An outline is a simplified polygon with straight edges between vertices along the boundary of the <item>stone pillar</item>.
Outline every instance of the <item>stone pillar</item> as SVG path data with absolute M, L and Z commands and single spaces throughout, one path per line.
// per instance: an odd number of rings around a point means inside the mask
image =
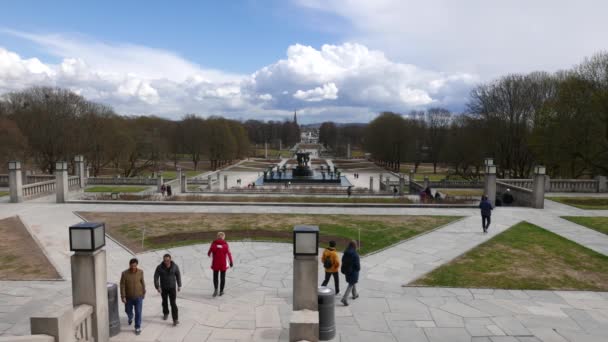
M 424 189 L 425 189 L 430 186 L 430 181 L 428 176 L 424 176 Z
M 551 192 L 551 180 L 549 175 L 545 175 L 545 181 L 544 179 L 545 185 L 544 183 L 545 192 Z
M 164 182 L 163 176 L 162 173 L 159 172 L 158 174 L 157 183 L 157 191 L 160 192 L 161 192 L 161 188 Z
M 188 192 L 187 177 L 185 173 L 182 173 L 180 177 L 180 192 L 182 193 L 186 193 Z
M 96 341 L 109 341 L 109 320 L 106 259 L 106 251 L 102 249 L 94 252 L 77 252 L 71 257 L 72 297 L 73 306 L 77 306 L 83 304 L 87 304 L 93 306 L 93 336 Z M 71 331 L 73 335 L 73 327 Z
M 607 176 L 596 176 L 595 178 L 598 182 L 598 187 L 597 192 L 601 193 L 608 192 Z
M 398 191 L 399 196 L 403 196 L 403 191 L 405 184 L 405 180 L 403 175 L 400 175 L 399 180 L 399 193 Z
M 224 179 L 223 190 L 228 190 L 228 175 L 224 175 Z
M 533 208 L 542 209 L 544 208 L 545 180 L 545 174 L 534 174 L 533 183 Z
M 264 145 L 265 153 L 265 159 L 268 159 L 268 152 L 267 143 L 266 141 Z
M 369 186 L 369 190 L 372 192 L 374 191 L 373 180 L 373 176 L 370 176 Z
M 494 173 L 488 173 L 487 170 L 485 174 L 484 189 L 484 193 L 488 198 L 489 202 L 494 206 L 495 206 L 496 194 L 496 174 Z
M 349 142 L 347 145 L 347 159 L 351 159 L 352 158 L 351 149 L 351 145 Z
M 75 167 L 76 175 L 79 176 L 79 182 L 80 188 L 84 188 L 86 185 L 85 168 L 84 157 L 81 155 L 76 155 L 74 159 L 75 163 Z
M 208 175 L 207 180 L 208 180 L 208 184 L 207 189 L 210 190 L 211 190 L 211 187 L 212 179 L 211 175 Z
M 293 292 L 293 311 L 304 310 L 318 311 L 317 293 L 318 281 L 318 274 L 317 270 L 318 264 L 318 256 L 296 256 L 294 259 Z
M 68 166 L 67 162 L 57 162 L 56 165 L 55 175 L 56 177 L 56 203 L 65 203 L 68 199 L 69 184 L 68 181 Z
M 86 178 L 88 179 L 90 176 L 90 167 L 86 167 Z
M 30 317 L 30 333 L 33 335 L 48 335 L 54 337 L 54 341 L 71 342 L 75 341 L 74 331 L 73 312 L 73 308 L 65 308 L 64 310 L 58 311 L 54 311 L 41 317 L 34 316 Z M 29 338 L 27 341 L 31 341 Z M 16 341 L 18 340 L 16 336 Z
M 23 201 L 23 188 L 22 177 L 21 166 L 20 162 L 16 161 L 12 161 L 8 163 L 9 175 L 9 185 L 10 203 L 18 203 Z

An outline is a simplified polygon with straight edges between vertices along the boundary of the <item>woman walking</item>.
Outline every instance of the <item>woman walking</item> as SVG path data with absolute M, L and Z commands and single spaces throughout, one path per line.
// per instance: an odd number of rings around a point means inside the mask
M 347 299 L 352 290 L 352 300 L 357 299 L 359 296 L 357 292 L 356 285 L 358 281 L 360 268 L 360 260 L 359 256 L 357 252 L 357 244 L 355 241 L 351 241 L 345 251 L 342 258 L 342 262 L 341 271 L 345 276 L 348 286 L 341 301 L 345 306 L 348 306 L 348 302 Z
M 209 257 L 213 256 L 211 268 L 213 271 L 213 276 L 214 290 L 213 297 L 218 296 L 218 276 L 220 285 L 219 288 L 219 296 L 224 295 L 225 279 L 226 271 L 228 267 L 226 258 L 228 257 L 229 261 L 229 266 L 233 268 L 233 261 L 228 244 L 225 240 L 225 234 L 222 232 L 218 232 L 216 240 L 212 242 L 208 254 Z

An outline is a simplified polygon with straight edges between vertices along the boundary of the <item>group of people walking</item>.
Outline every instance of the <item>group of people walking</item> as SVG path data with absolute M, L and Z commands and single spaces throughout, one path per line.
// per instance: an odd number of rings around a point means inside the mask
M 333 276 L 336 296 L 340 294 L 340 284 L 338 271 L 344 274 L 346 282 L 348 285 L 341 300 L 343 305 L 348 306 L 348 297 L 352 294 L 352 300 L 356 299 L 360 296 L 357 291 L 356 285 L 358 281 L 360 269 L 360 258 L 357 252 L 357 241 L 350 241 L 344 252 L 340 263 L 340 261 L 336 249 L 336 241 L 330 241 L 329 246 L 324 251 L 321 258 L 321 262 L 325 270 L 325 278 L 321 285 L 325 287 Z
M 146 287 L 144 277 L 144 271 L 138 267 L 139 263 L 138 259 L 132 258 L 129 262 L 129 268 L 121 273 L 120 290 L 121 300 L 125 305 L 125 309 L 128 319 L 128 325 L 134 324 L 135 332 L 138 336 L 141 332 L 143 301 L 146 294 Z M 165 254 L 162 261 L 156 268 L 153 279 L 155 289 L 161 296 L 162 304 L 163 320 L 167 320 L 170 312 L 174 326 L 179 325 L 178 314 L 178 308 L 176 303 L 177 293 L 181 291 L 182 281 L 179 267 L 172 259 L 171 254 Z M 231 253 L 223 232 L 219 232 L 216 239 L 212 242 L 207 255 L 212 258 L 211 268 L 213 272 L 213 280 L 214 288 L 213 297 L 224 295 L 226 270 L 230 267 L 234 267 Z

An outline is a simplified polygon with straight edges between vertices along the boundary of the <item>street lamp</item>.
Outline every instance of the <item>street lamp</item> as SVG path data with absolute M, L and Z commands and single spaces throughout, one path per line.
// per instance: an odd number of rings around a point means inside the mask
M 70 250 L 76 252 L 93 252 L 105 246 L 105 224 L 96 222 L 83 222 L 69 227 Z
M 294 227 L 293 232 L 293 248 L 294 256 L 314 256 L 318 255 L 319 237 L 319 230 L 318 226 L 313 226 L 299 225 Z
M 84 161 L 84 157 L 81 155 L 77 155 L 74 157 L 74 161 L 77 162 L 82 162 Z
M 21 169 L 21 165 L 19 161 L 9 161 L 8 164 L 8 169 L 11 170 L 17 170 Z
M 485 166 L 495 165 L 494 164 L 493 158 L 485 158 L 484 163 Z
M 496 165 L 486 165 L 486 174 L 496 174 Z
M 68 163 L 64 161 L 60 161 L 56 162 L 56 170 L 59 171 L 64 171 L 68 170 Z
M 537 175 L 545 175 L 546 173 L 546 167 L 541 165 L 538 165 L 534 167 L 534 173 Z

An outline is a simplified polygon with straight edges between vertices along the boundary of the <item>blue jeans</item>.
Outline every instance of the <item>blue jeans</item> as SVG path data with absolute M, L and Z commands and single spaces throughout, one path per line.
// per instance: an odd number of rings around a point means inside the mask
M 139 329 L 141 328 L 143 300 L 142 296 L 137 298 L 132 298 L 126 300 L 125 308 L 129 321 L 133 321 L 133 309 L 135 309 L 135 329 Z

